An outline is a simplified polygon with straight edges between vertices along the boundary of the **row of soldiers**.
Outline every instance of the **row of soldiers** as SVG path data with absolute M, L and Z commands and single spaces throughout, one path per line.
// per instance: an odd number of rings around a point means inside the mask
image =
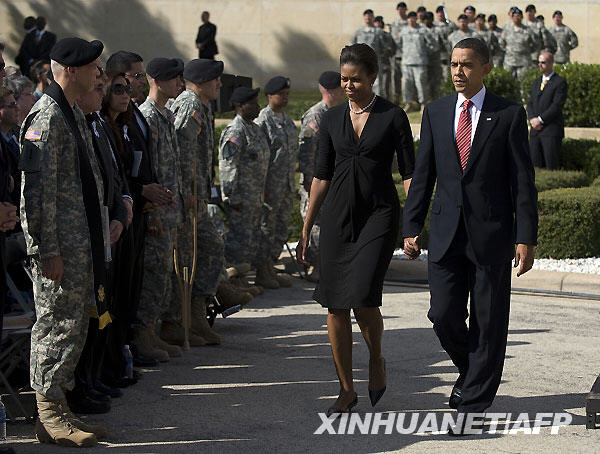
M 536 7 L 530 3 L 525 10 L 525 14 L 517 7 L 511 7 L 508 13 L 508 21 L 502 28 L 498 27 L 498 17 L 493 13 L 486 18 L 485 14 L 476 14 L 475 6 L 467 6 L 455 23 L 447 18 L 445 7 L 439 5 L 434 13 L 421 6 L 415 11 L 409 11 L 405 2 L 399 2 L 397 6 L 398 18 L 390 24 L 387 31 L 382 16 L 375 16 L 373 10 L 368 9 L 363 12 L 364 26 L 358 29 L 351 39 L 351 43 L 365 43 L 371 46 L 378 55 L 380 69 L 374 89 L 377 94 L 399 102 L 402 98 L 406 112 L 418 110 L 428 102 L 437 98 L 442 79 L 449 75 L 449 56 L 454 45 L 462 39 L 473 37 L 483 40 L 488 46 L 495 66 L 507 69 L 516 78 L 522 78 L 527 69 L 537 66 L 537 58 L 541 51 L 548 51 L 554 54 L 556 63 L 562 64 L 570 62 L 570 51 L 578 46 L 578 36 L 562 22 L 563 18 L 562 12 L 558 10 L 552 14 L 553 25 L 546 29 L 543 16 L 536 16 Z
M 219 178 L 228 231 L 224 238 L 215 224 L 220 211 L 208 202 L 214 197 L 212 152 L 214 141 L 212 102 L 218 97 L 224 63 L 200 58 L 185 64 L 180 59 L 154 58 L 144 68 L 143 59 L 135 53 L 121 50 L 108 58 L 104 69 L 100 61 L 103 43 L 75 38 L 61 39 L 50 52 L 52 81 L 24 119 L 19 135 L 20 151 L 18 166 L 22 179 L 20 218 L 32 269 L 36 315 L 31 337 L 31 385 L 35 392 L 39 417 L 35 430 L 38 441 L 69 446 L 90 446 L 109 433 L 104 427 L 85 423 L 73 414 L 109 411 L 110 399 L 122 395 L 120 388 L 137 382 L 129 346 L 138 365 L 150 366 L 181 355 L 186 337 L 191 346 L 220 344 L 220 337 L 207 322 L 207 305 L 215 295 L 225 308 L 244 304 L 262 291 L 291 285 L 290 278 L 275 271 L 274 265 L 288 236 L 288 224 L 292 208 L 298 147 L 311 155 L 305 159 L 304 192 L 306 205 L 316 146 L 310 139 L 318 130 L 318 114 L 343 99 L 339 73 L 325 73 L 320 80 L 324 103 L 307 114 L 300 141 L 293 120 L 285 113 L 291 80 L 275 76 L 264 87 L 270 104 L 260 111 L 257 90 L 238 87 L 231 97 L 237 116 L 223 132 L 219 142 Z M 180 273 L 184 267 L 193 268 L 199 269 L 191 289 L 191 323 L 185 336 Z M 245 275 L 252 268 L 256 269 L 255 283 L 251 286 Z

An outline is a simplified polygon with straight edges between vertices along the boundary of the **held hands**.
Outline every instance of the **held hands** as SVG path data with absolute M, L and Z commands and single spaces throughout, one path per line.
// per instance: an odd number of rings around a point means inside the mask
M 131 224 L 133 217 L 133 207 L 132 202 L 128 199 L 123 199 L 127 212 L 127 226 L 128 228 Z
M 404 252 L 407 256 L 409 260 L 414 260 L 419 256 L 421 252 L 420 247 L 418 243 L 419 236 L 418 235 L 413 238 L 410 237 L 404 238 Z
M 42 275 L 45 277 L 58 283 L 62 282 L 62 278 L 64 273 L 64 265 L 61 256 L 57 256 L 51 258 L 42 260 Z
M 153 183 L 148 185 L 144 185 L 142 189 L 142 196 L 152 202 L 158 206 L 170 205 L 173 201 L 173 195 L 171 191 L 163 185 L 157 183 Z
M 518 244 L 516 249 L 514 267 L 516 268 L 520 265 L 519 269 L 517 273 L 517 277 L 518 277 L 524 274 L 532 268 L 534 261 L 534 250 L 535 246 L 532 245 Z
M 534 117 L 530 119 L 530 123 L 532 128 L 539 131 L 540 130 L 543 128 L 543 125 L 537 117 Z
M 10 230 L 14 228 L 17 222 L 19 222 L 19 218 L 16 214 L 16 207 L 8 202 L 0 202 L 0 231 L 4 232 Z

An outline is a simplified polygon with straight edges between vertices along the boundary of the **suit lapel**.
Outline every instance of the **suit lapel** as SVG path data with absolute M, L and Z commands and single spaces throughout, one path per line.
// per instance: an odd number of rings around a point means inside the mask
M 464 172 L 465 176 L 474 163 L 484 146 L 497 121 L 497 117 L 493 111 L 493 102 L 490 96 L 486 94 L 474 137 L 466 167 Z

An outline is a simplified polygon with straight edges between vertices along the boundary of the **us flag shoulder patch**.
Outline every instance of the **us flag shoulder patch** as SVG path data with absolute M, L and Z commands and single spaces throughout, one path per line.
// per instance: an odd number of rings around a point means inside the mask
M 319 128 L 319 126 L 314 120 L 310 122 L 309 121 L 308 125 L 315 133 L 318 132 Z
M 41 140 L 44 134 L 44 130 L 34 129 L 28 129 L 24 137 L 27 140 Z
M 197 110 L 194 110 L 192 114 L 192 116 L 198 123 L 198 124 L 202 125 L 202 118 L 200 114 Z
M 233 143 L 237 146 L 239 147 L 241 144 L 241 142 L 239 138 L 235 136 L 233 136 L 229 138 L 229 141 Z

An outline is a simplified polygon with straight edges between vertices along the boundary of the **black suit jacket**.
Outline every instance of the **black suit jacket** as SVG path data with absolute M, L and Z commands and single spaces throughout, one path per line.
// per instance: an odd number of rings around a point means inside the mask
M 43 59 L 46 60 L 50 60 L 50 52 L 57 40 L 57 38 L 55 34 L 49 31 L 45 31 L 40 40 L 35 46 L 34 62 L 35 61 Z
M 35 57 L 37 56 L 35 38 L 37 29 L 34 29 L 26 34 L 20 47 L 19 52 L 15 58 L 15 62 L 19 65 L 21 72 L 24 75 L 29 76 L 29 70 L 32 63 L 36 61 Z
M 567 84 L 564 78 L 555 74 L 549 79 L 543 91 L 540 90 L 542 77 L 535 80 L 532 84 L 530 92 L 530 98 L 527 107 L 527 111 L 528 119 L 540 116 L 544 122 L 542 130 L 538 131 L 532 128 L 530 131 L 531 136 L 564 137 L 564 119 L 562 111 L 567 98 Z
M 207 22 L 199 27 L 197 36 L 196 41 L 197 44 L 202 44 L 205 46 L 199 50 L 199 58 L 212 58 L 218 53 L 218 49 L 215 40 L 217 28 L 213 23 Z
M 511 260 L 514 256 L 514 243 L 535 245 L 537 240 L 537 193 L 534 183 L 534 172 L 529 152 L 525 111 L 522 107 L 506 99 L 497 96 L 487 91 L 464 174 L 460 166 L 454 135 L 454 119 L 457 94 L 431 102 L 424 110 L 422 123 L 419 149 L 412 181 L 403 214 L 403 237 L 413 237 L 420 233 L 423 227 L 436 181 L 437 185 L 431 213 L 429 247 L 429 260 L 436 262 L 441 260 L 451 244 L 462 215 L 464 218 L 469 238 L 477 259 L 481 265 L 499 264 Z

